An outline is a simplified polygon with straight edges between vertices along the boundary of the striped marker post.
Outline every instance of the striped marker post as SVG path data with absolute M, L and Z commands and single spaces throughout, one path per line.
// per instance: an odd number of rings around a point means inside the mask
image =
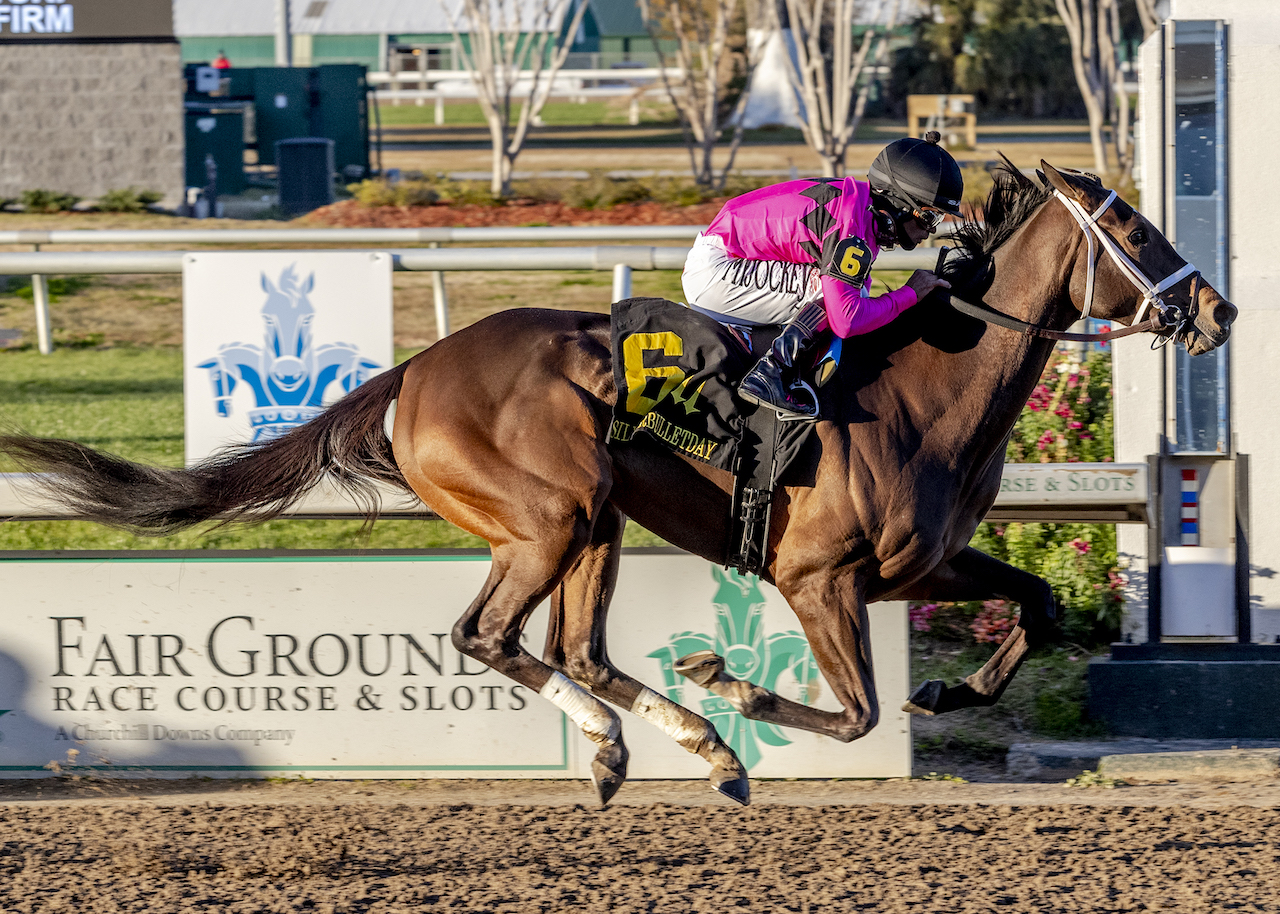
M 1181 474 L 1181 541 L 1182 545 L 1200 546 L 1198 506 L 1198 469 L 1182 469 Z

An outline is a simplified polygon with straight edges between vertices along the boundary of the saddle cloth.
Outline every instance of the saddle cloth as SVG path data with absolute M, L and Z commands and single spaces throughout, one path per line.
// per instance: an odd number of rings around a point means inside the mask
M 735 482 L 731 522 L 735 528 L 724 563 L 741 571 L 759 571 L 767 550 L 771 495 L 781 474 L 799 452 L 815 424 L 814 420 L 779 422 L 772 410 L 742 401 L 734 393 L 737 384 L 759 357 L 751 348 L 766 351 L 779 328 L 752 328 L 750 339 L 703 314 L 665 299 L 639 298 L 614 303 L 612 310 L 612 350 L 618 395 L 608 436 L 609 443 L 629 445 L 644 439 L 734 474 Z
M 663 298 L 635 298 L 614 303 L 612 310 L 612 351 L 618 396 L 609 433 L 609 442 L 628 443 L 640 435 L 691 458 L 733 472 L 746 412 L 756 409 L 735 397 L 733 388 L 754 363 L 754 358 L 734 333 L 709 317 Z

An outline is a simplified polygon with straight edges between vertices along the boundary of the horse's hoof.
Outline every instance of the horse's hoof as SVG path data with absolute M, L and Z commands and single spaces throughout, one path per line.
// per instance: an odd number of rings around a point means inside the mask
M 592 778 L 599 797 L 601 806 L 606 806 L 626 780 L 626 775 L 629 752 L 620 742 L 601 750 L 592 761 Z
M 709 688 L 711 684 L 717 681 L 724 669 L 724 659 L 710 650 L 702 650 L 687 655 L 675 661 L 673 667 L 676 672 L 703 688 Z
M 712 774 L 711 785 L 714 790 L 738 804 L 744 807 L 750 805 L 750 783 L 748 778 L 726 771 L 717 771 Z M 725 775 L 725 780 L 718 780 L 717 774 Z
M 917 715 L 932 716 L 937 713 L 941 698 L 946 688 L 945 683 L 940 680 L 930 680 L 925 682 L 915 690 L 901 709 L 908 713 Z

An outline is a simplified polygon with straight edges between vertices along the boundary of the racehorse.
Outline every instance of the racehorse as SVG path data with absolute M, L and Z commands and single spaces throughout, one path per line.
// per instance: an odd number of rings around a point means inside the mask
M 609 662 L 604 629 L 627 516 L 683 549 L 717 562 L 726 555 L 732 486 L 730 475 L 665 449 L 605 443 L 616 392 L 608 318 L 602 315 L 525 308 L 485 318 L 358 388 L 311 422 L 274 441 L 245 445 L 186 470 L 141 466 L 67 441 L 17 436 L 0 438 L 0 449 L 28 468 L 44 471 L 50 491 L 90 520 L 157 534 L 207 521 L 261 520 L 274 515 L 329 475 L 375 512 L 377 479 L 412 491 L 441 517 L 491 543 L 492 565 L 485 586 L 451 632 L 456 648 L 555 702 L 598 746 L 592 770 L 602 804 L 624 783 L 628 756 L 614 704 L 652 722 L 711 765 L 711 786 L 743 805 L 750 799 L 746 770 L 708 721 L 649 689 Z M 998 172 L 980 224 L 968 223 L 957 232 L 958 253 L 942 268 L 957 295 L 984 302 L 997 324 L 974 320 L 935 294 L 883 329 L 846 342 L 844 366 L 822 390 L 822 419 L 779 484 L 763 571 L 796 612 L 820 670 L 843 708 L 835 712 L 806 706 L 729 675 L 711 651 L 681 659 L 680 670 L 751 718 L 852 741 L 878 722 L 866 604 L 878 600 L 1011 600 L 1021 605 L 1018 624 L 988 662 L 959 685 L 925 682 L 906 705 L 918 714 L 994 704 L 1032 647 L 1045 639 L 1056 612 L 1048 584 L 966 545 L 997 495 L 1007 440 L 1053 349 L 1046 333 L 1063 330 L 1084 313 L 1124 323 L 1153 308 L 1164 318 L 1147 322 L 1197 355 L 1223 344 L 1237 313 L 1143 216 L 1090 176 L 1043 166 L 1039 185 L 1009 165 Z M 541 660 L 522 647 L 519 634 L 532 611 L 549 596 L 551 620 Z M 391 441 L 383 428 L 395 403 Z

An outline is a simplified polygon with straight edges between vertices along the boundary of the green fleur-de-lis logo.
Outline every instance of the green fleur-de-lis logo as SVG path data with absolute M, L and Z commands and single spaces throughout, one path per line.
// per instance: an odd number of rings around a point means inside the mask
M 668 645 L 647 655 L 659 661 L 668 698 L 682 704 L 686 681 L 675 672 L 674 663 L 679 658 L 699 650 L 712 650 L 724 658 L 726 672 L 738 679 L 747 680 L 774 691 L 784 673 L 791 675 L 801 686 L 801 702 L 811 705 L 817 698 L 821 680 L 808 643 L 800 632 L 790 631 L 766 636 L 763 623 L 765 600 L 759 586 L 759 577 L 711 566 L 717 589 L 711 601 L 715 609 L 715 634 L 689 632 L 673 633 Z M 761 743 L 781 748 L 791 742 L 776 725 L 745 719 L 725 700 L 689 683 L 689 688 L 702 693 L 701 710 L 749 770 L 762 758 Z

